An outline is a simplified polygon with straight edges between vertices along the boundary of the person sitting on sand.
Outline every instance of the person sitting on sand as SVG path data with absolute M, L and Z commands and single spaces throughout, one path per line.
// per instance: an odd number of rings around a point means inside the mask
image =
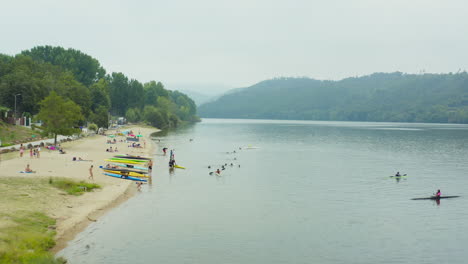
M 31 173 L 35 172 L 31 169 L 29 164 L 28 163 L 25 169 L 25 172 L 27 173 Z
M 60 154 L 66 154 L 66 152 L 62 149 L 64 148 L 60 148 L 59 150 Z

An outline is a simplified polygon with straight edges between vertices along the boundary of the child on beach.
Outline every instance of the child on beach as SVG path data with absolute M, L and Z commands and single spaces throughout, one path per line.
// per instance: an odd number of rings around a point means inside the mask
M 29 164 L 28 163 L 25 169 L 25 172 L 27 173 L 31 173 L 35 172 L 31 169 Z
M 140 191 L 141 191 L 142 182 L 136 182 L 137 186 L 137 190 Z
M 88 178 L 89 179 L 94 180 L 93 177 L 93 166 L 92 164 L 89 170 L 89 174 L 90 174 Z

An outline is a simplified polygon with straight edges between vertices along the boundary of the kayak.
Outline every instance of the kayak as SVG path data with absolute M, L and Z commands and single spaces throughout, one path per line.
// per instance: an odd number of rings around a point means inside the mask
M 118 158 L 132 159 L 145 160 L 151 160 L 151 158 L 139 156 L 131 155 L 126 154 L 128 155 L 116 155 L 113 157 Z
M 129 169 L 119 168 L 115 168 L 100 166 L 101 169 L 106 170 L 112 171 L 127 172 L 132 172 L 140 174 L 148 174 L 148 172 L 138 171 L 140 170 Z
M 441 196 L 439 197 L 433 196 L 429 197 L 421 198 L 413 198 L 410 200 L 436 200 L 450 198 L 456 198 L 461 196 Z
M 407 175 L 408 174 L 403 174 L 401 175 L 392 175 L 388 177 L 406 177 Z
M 140 165 L 144 163 L 145 162 L 141 163 L 143 162 L 137 162 L 129 160 L 124 160 L 126 159 L 121 160 L 107 159 L 105 161 L 116 163 L 121 163 L 134 164 L 138 164 Z
M 127 168 L 134 169 L 144 170 L 146 171 L 149 169 L 146 167 L 142 167 L 129 164 L 123 164 L 115 163 L 111 165 L 121 167 Z
M 143 182 L 147 182 L 147 180 L 136 178 L 129 176 L 124 176 L 119 174 L 109 173 L 104 173 L 104 175 L 110 176 L 123 179 L 137 181 Z
M 148 160 L 137 159 L 121 158 L 110 158 L 110 160 L 115 160 L 126 161 L 130 161 L 140 163 L 146 163 L 147 161 Z
M 174 168 L 185 169 L 187 168 L 177 165 L 174 165 Z
M 103 169 L 105 172 L 110 173 L 121 175 L 129 174 L 127 175 L 129 176 L 141 178 L 147 178 L 151 176 L 143 174 L 136 172 L 129 172 L 121 171 L 110 169 Z

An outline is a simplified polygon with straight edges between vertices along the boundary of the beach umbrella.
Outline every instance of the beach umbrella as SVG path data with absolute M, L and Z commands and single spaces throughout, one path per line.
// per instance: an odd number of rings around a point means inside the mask
M 109 137 L 114 138 L 116 136 L 114 135 L 109 135 Z
M 141 135 L 137 135 L 137 137 L 144 137 Z

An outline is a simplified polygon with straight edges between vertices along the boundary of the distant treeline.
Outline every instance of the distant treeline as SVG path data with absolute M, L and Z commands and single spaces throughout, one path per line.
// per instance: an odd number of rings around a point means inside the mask
M 15 56 L 0 55 L 0 107 L 14 108 L 14 95 L 18 93 L 17 104 L 18 113 L 34 116 L 39 112 L 39 102 L 49 95 L 51 91 L 55 91 L 58 95 L 71 100 L 80 106 L 85 121 L 91 121 L 102 127 L 107 127 L 109 113 L 115 116 L 125 116 L 130 122 L 145 121 L 160 128 L 177 126 L 179 121 L 197 121 L 195 102 L 185 94 L 175 91 L 166 90 L 161 82 L 151 81 L 144 84 L 134 79 L 130 79 L 122 73 L 115 73 L 107 74 L 105 70 L 96 59 L 75 49 L 65 49 L 61 47 L 41 46 L 23 52 Z
M 356 121 L 422 122 L 453 123 L 468 123 L 468 74 L 464 72 L 455 74 L 425 74 L 419 75 L 396 73 L 377 73 L 367 76 L 344 79 L 340 81 L 323 81 L 306 78 L 280 78 L 264 81 L 247 88 L 225 95 L 213 102 L 207 103 L 199 107 L 199 114 L 203 117 L 230 118 L 274 119 L 325 120 Z

